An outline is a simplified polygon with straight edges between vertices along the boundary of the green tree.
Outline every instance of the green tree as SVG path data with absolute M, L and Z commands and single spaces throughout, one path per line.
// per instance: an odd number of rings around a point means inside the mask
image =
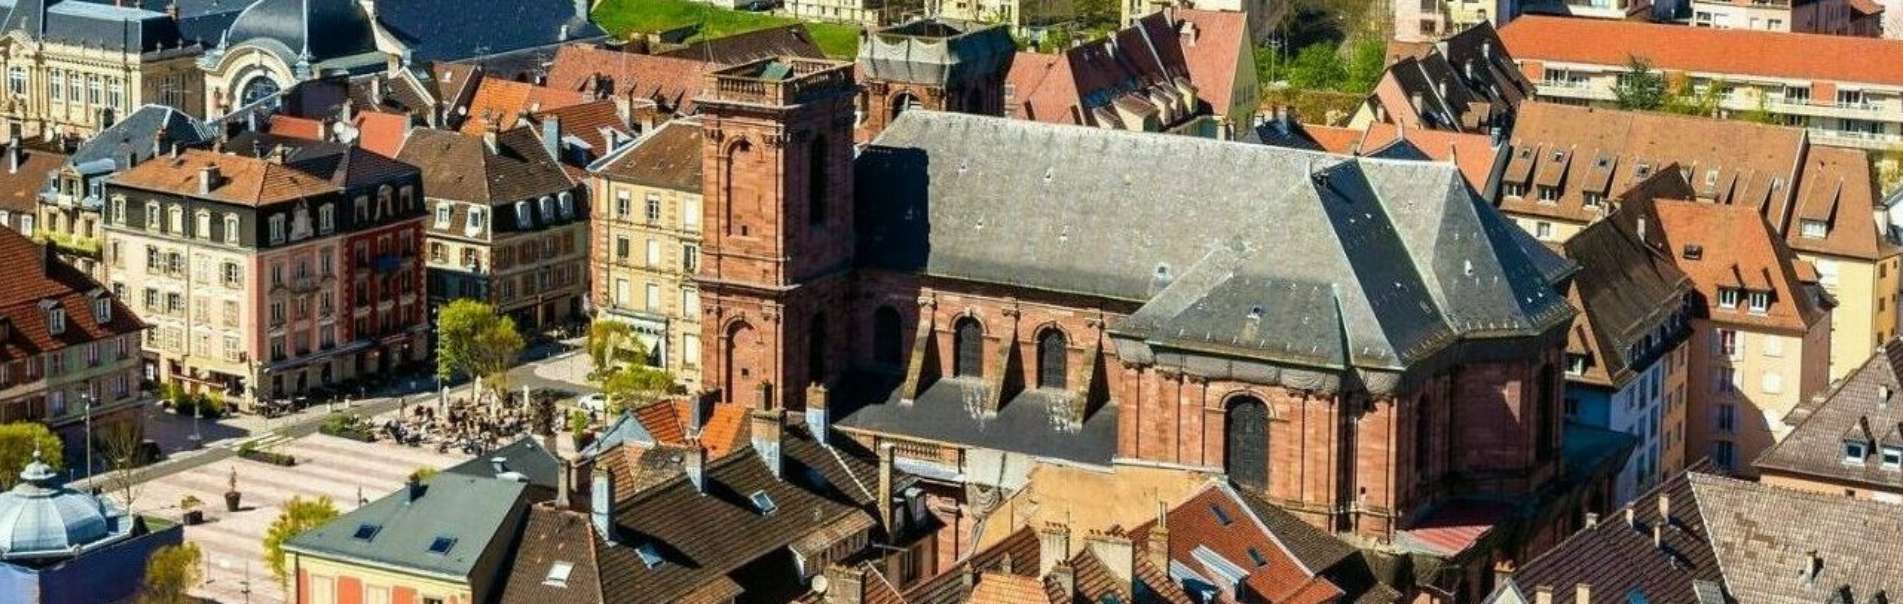
M 1287 78 L 1291 86 L 1302 89 L 1337 89 L 1343 85 L 1347 77 L 1347 71 L 1335 47 L 1326 43 L 1315 43 L 1301 49 L 1287 67 Z
M 408 476 L 408 479 L 420 482 L 426 481 L 440 473 L 440 469 L 430 466 L 421 466 L 412 471 Z
M 623 410 L 641 407 L 674 391 L 676 384 L 674 377 L 667 371 L 642 364 L 633 364 L 611 370 L 602 380 L 600 388 L 608 401 L 607 414 L 611 417 L 619 415 Z
M 1073 9 L 1076 21 L 1083 29 L 1090 30 L 1114 29 L 1118 25 L 1121 18 L 1119 6 L 1115 0 L 1073 0 Z
M 1386 68 L 1386 50 L 1384 41 L 1380 38 L 1366 37 L 1352 44 L 1350 57 L 1345 69 L 1346 73 L 1346 87 L 1341 91 L 1364 94 L 1373 90 Z
M 281 513 L 268 528 L 263 543 L 265 550 L 264 558 L 274 577 L 282 584 L 288 581 L 283 544 L 295 536 L 332 520 L 340 514 L 334 503 L 327 495 L 313 499 L 306 499 L 301 496 L 294 496 L 285 504 Z
M 1713 81 L 1700 90 L 1688 83 L 1671 86 L 1663 108 L 1666 112 L 1705 117 L 1718 117 L 1720 104 L 1730 88 L 1728 84 L 1722 81 Z
M 505 392 L 507 386 L 503 379 L 508 369 L 515 364 L 525 344 L 512 319 L 499 314 L 492 305 L 469 299 L 456 299 L 441 310 L 438 319 L 437 375 L 444 378 L 460 375 L 480 377 L 495 393 Z
M 1624 73 L 1620 74 L 1614 88 L 1615 101 L 1618 109 L 1647 111 L 1660 109 L 1665 105 L 1669 92 L 1664 76 L 1653 69 L 1647 60 L 1637 56 L 1630 56 Z
M 10 488 L 19 481 L 19 476 L 27 464 L 31 462 L 37 451 L 42 461 L 58 471 L 64 467 L 62 458 L 63 444 L 44 424 L 23 421 L 0 424 L 0 488 Z
M 1781 123 L 1776 114 L 1770 111 L 1768 107 L 1768 101 L 1763 93 L 1759 92 L 1756 96 L 1756 105 L 1751 109 L 1740 112 L 1735 115 L 1735 119 L 1754 123 L 1770 125 L 1780 125 Z
M 585 343 L 586 352 L 591 356 L 594 372 L 598 375 L 602 375 L 612 367 L 632 363 L 642 362 L 643 354 L 631 325 L 624 322 L 608 320 L 597 320 L 590 324 Z
M 196 543 L 186 542 L 181 544 L 162 547 L 155 551 L 147 561 L 139 603 L 144 604 L 184 604 L 198 602 L 187 593 L 202 580 L 202 552 Z

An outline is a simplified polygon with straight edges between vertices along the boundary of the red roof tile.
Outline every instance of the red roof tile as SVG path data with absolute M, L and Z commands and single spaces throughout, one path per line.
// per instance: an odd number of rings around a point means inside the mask
M 270 116 L 269 131 L 273 134 L 310 140 L 325 140 L 324 123 L 318 120 L 279 114 Z
M 0 229 L 0 265 L 9 267 L 6 279 L 0 281 L 0 316 L 7 327 L 0 335 L 0 361 L 11 361 L 42 353 L 140 331 L 145 326 L 130 309 L 113 298 L 110 320 L 102 324 L 93 311 L 94 295 L 107 295 L 99 284 L 83 272 L 52 257 L 46 249 L 10 229 Z M 66 328 L 58 335 L 48 330 L 48 301 L 64 311 Z
M 468 134 L 481 134 L 493 123 L 499 131 L 516 127 L 519 119 L 528 114 L 576 105 L 585 101 L 585 97 L 578 92 L 495 78 L 484 78 L 468 106 L 467 120 L 463 123 L 461 131 Z
M 395 158 L 400 152 L 410 127 L 409 116 L 402 114 L 367 111 L 358 113 L 356 120 L 356 126 L 358 130 L 358 144 L 368 150 L 386 157 Z
M 1526 15 L 1500 28 L 1499 33 L 1514 57 L 1522 61 L 1555 61 L 1623 67 L 1632 56 L 1643 57 L 1658 69 L 1830 81 L 1903 85 L 1903 41 L 1861 37 L 1693 27 L 1628 21 Z
M 1199 96 L 1211 105 L 1216 113 L 1226 113 L 1234 98 L 1238 67 L 1244 52 L 1250 52 L 1250 46 L 1247 42 L 1247 16 L 1239 12 L 1201 10 L 1178 8 L 1173 13 L 1180 20 L 1177 24 L 1186 64 Z
M 548 71 L 546 86 L 566 91 L 601 93 L 614 98 L 650 100 L 677 114 L 691 113 L 694 98 L 700 94 L 704 73 L 710 69 L 710 63 L 690 59 L 629 53 L 588 45 L 576 44 L 560 47 Z

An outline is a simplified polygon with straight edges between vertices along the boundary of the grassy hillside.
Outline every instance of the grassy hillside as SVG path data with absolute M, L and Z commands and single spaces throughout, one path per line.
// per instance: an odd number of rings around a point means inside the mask
M 689 0 L 602 0 L 593 11 L 593 19 L 608 32 L 618 37 L 624 37 L 631 32 L 655 32 L 696 25 L 700 28 L 694 39 L 712 38 L 795 23 L 794 19 L 762 13 L 728 10 Z M 839 59 L 852 59 L 855 55 L 861 29 L 855 25 L 831 23 L 807 22 L 806 26 L 817 44 L 828 56 Z

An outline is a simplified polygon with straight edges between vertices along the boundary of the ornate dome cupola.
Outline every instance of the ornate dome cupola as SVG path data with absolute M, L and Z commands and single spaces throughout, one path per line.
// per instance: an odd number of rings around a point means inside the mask
M 124 512 L 101 497 L 53 485 L 57 476 L 36 450 L 34 459 L 20 474 L 21 482 L 9 491 L 0 494 L 0 560 L 21 565 L 70 558 L 89 550 L 119 541 L 130 534 L 131 524 Z

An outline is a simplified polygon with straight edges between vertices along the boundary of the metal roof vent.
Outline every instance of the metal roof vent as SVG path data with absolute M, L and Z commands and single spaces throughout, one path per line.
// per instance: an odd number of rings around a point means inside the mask
M 1259 321 L 1262 317 L 1265 309 L 1260 305 L 1252 305 L 1248 313 L 1247 318 L 1252 321 Z

